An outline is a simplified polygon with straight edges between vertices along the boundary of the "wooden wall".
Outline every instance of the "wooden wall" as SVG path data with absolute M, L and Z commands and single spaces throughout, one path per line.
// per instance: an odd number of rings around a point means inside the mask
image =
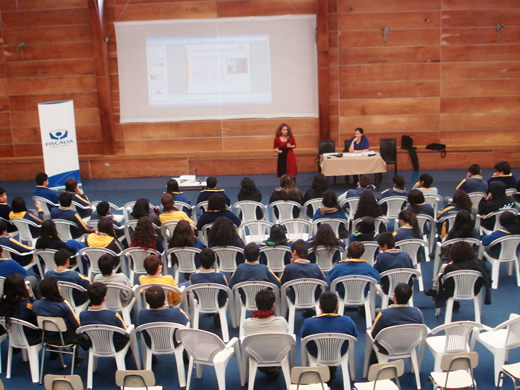
M 488 168 L 501 159 L 507 159 L 515 166 L 520 166 L 520 158 L 517 149 L 520 139 L 520 2 L 515 0 L 188 0 L 105 0 L 105 34 L 108 38 L 108 55 L 115 156 L 104 156 L 92 30 L 87 0 L 0 0 L 1 31 L 4 47 L 0 60 L 0 180 L 32 179 L 43 167 L 37 107 L 38 102 L 74 99 L 82 177 L 153 176 L 174 175 L 191 172 L 197 165 L 199 174 L 274 173 L 276 157 L 271 149 L 274 130 L 281 121 L 292 123 L 298 143 L 297 156 L 300 171 L 315 171 L 314 159 L 320 134 L 318 118 L 254 120 L 195 121 L 177 123 L 119 124 L 119 104 L 117 50 L 113 21 L 118 21 L 298 14 L 317 13 L 318 2 L 329 1 L 328 53 L 330 104 L 330 137 L 336 141 L 341 151 L 344 138 L 349 138 L 356 127 L 363 127 L 375 147 L 380 137 L 411 135 L 419 149 L 421 169 L 464 168 L 475 161 Z M 448 158 L 441 159 L 438 153 L 425 151 L 423 147 L 432 141 L 448 144 Z M 400 153 L 399 169 L 410 169 L 409 157 Z M 381 29 L 389 27 L 388 39 L 384 43 Z M 506 25 L 497 36 L 496 25 L 500 23 Z

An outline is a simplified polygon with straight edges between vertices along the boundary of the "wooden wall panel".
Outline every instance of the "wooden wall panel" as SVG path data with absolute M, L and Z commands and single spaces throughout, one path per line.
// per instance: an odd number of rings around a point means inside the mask
M 96 92 L 86 92 L 82 93 L 63 93 L 55 94 L 33 95 L 20 95 L 16 96 L 14 95 L 10 96 L 11 111 L 28 111 L 37 110 L 37 103 L 48 102 L 67 100 L 74 100 L 74 108 L 91 108 L 98 107 L 98 100 Z
M 409 97 L 428 97 L 439 96 L 440 92 L 440 83 L 437 81 L 413 81 L 387 82 L 383 81 L 375 83 L 374 82 L 360 83 L 348 83 L 340 84 L 340 99 L 346 99 L 383 98 L 390 98 L 394 97 L 398 98 Z
M 520 61 L 520 44 L 514 45 L 505 45 L 498 44 L 494 45 L 485 45 L 463 46 L 442 46 L 442 56 L 443 62 L 464 62 L 497 61 Z
M 356 116 L 340 117 L 341 133 L 344 133 L 343 129 L 347 129 L 345 132 L 349 134 L 357 127 L 362 127 L 369 134 L 368 130 L 389 133 L 399 131 L 403 132 L 404 131 L 412 132 L 417 131 L 435 131 L 439 130 L 439 115 L 376 115 L 372 116 Z
M 5 27 L 9 29 L 16 28 L 27 28 L 52 26 L 81 25 L 79 24 L 89 25 L 89 16 L 85 1 L 85 8 L 73 9 L 45 10 L 18 12 L 2 12 L 2 20 Z
M 125 5 L 117 5 L 115 9 L 116 18 L 120 21 L 148 20 L 167 19 L 200 18 L 213 18 L 217 17 L 216 10 L 216 5 L 214 1 L 193 2 L 176 2 L 148 4 L 134 4 L 133 2 L 127 6 Z
M 342 116 L 371 115 L 376 115 L 409 114 L 438 114 L 440 107 L 440 98 L 411 98 L 370 99 L 358 99 L 342 100 L 340 103 L 340 113 Z
M 432 12 L 420 11 L 418 12 L 402 12 L 380 13 L 376 17 L 371 13 L 347 14 L 340 14 L 338 18 L 338 30 L 379 30 L 386 25 L 390 28 L 401 29 L 432 28 L 441 26 L 441 12 Z
M 90 75 L 94 74 L 94 64 L 92 59 L 72 59 L 68 60 L 58 60 L 36 61 L 26 61 L 8 62 L 6 63 L 7 71 L 7 77 L 12 78 L 46 77 L 59 77 L 77 75 Z
M 232 17 L 255 16 L 266 16 L 292 14 L 311 14 L 316 13 L 316 7 L 315 3 L 304 0 L 291 0 L 290 2 L 286 2 L 277 0 L 249 0 L 233 1 L 217 0 L 217 11 L 218 17 Z
M 443 96 L 518 96 L 520 89 L 520 79 L 508 79 L 504 80 L 447 80 L 442 82 L 442 87 Z
M 520 40 L 520 28 L 516 27 L 506 26 L 498 36 L 496 29 L 487 27 L 477 28 L 443 28 L 442 33 L 442 43 L 445 44 L 461 45 L 474 44 L 494 44 L 498 43 L 505 44 L 518 43 Z
M 438 28 L 432 29 L 415 29 L 399 30 L 392 28 L 385 43 L 381 29 L 374 31 L 361 30 L 349 31 L 342 31 L 339 37 L 339 43 L 340 47 L 374 47 L 383 46 L 387 47 L 392 46 L 433 46 L 439 44 L 439 34 L 440 32 Z
M 475 113 L 453 114 L 445 114 L 441 115 L 441 130 L 449 130 L 453 131 L 458 130 L 468 130 L 472 131 L 477 130 L 513 130 L 518 128 L 520 121 L 520 112 L 511 113 Z
M 369 64 L 398 63 L 421 63 L 440 62 L 440 47 L 432 47 L 407 47 L 361 48 L 343 49 L 339 50 L 339 64 L 344 65 Z
M 447 11 L 443 12 L 443 27 L 464 27 L 468 28 L 488 26 L 489 27 L 495 27 L 497 24 L 502 23 L 507 26 L 520 26 L 520 9 L 496 10 L 486 9 L 488 10 L 468 11 L 470 10 L 456 11 Z
M 444 80 L 455 79 L 520 79 L 520 67 L 518 66 L 518 62 L 480 62 L 478 63 L 452 63 L 442 64 L 442 75 Z
M 49 78 L 11 79 L 9 83 L 9 87 L 10 93 L 14 95 L 33 94 L 45 94 L 60 93 L 64 91 L 71 92 L 89 92 L 96 91 L 95 77 L 92 75 L 87 76 L 77 76 Z
M 357 82 L 389 81 L 420 80 L 434 80 L 438 81 L 440 76 L 440 64 L 392 64 L 390 65 L 370 65 L 348 66 L 341 66 L 339 69 L 339 79 L 341 83 L 352 82 Z
M 442 10 L 480 10 L 499 9 L 503 9 L 520 8 L 520 5 L 517 0 L 459 0 L 455 1 L 451 0 L 442 0 Z
M 451 98 L 446 97 L 441 99 L 440 113 L 473 113 L 496 112 L 520 112 L 520 96 L 508 96 L 504 97 L 494 96 L 492 97 L 473 97 Z
M 33 44 L 46 44 L 50 42 L 91 42 L 92 38 L 90 32 L 90 27 L 87 25 L 76 25 L 72 26 L 62 26 L 58 29 L 50 27 L 46 27 L 25 29 L 13 29 L 3 30 L 4 45 L 16 45 L 20 42 L 30 45 Z
M 415 0 L 402 0 L 398 1 L 390 0 L 379 0 L 375 1 L 357 0 L 343 0 L 338 3 L 338 13 L 345 13 L 369 12 L 376 13 L 383 12 L 406 11 L 440 10 L 441 3 L 437 0 L 423 0 L 419 1 Z

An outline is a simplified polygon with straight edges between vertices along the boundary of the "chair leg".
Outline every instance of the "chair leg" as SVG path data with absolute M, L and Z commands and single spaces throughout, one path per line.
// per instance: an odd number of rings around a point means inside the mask
M 290 304 L 289 302 L 288 307 L 288 317 L 289 333 L 292 334 L 294 333 L 295 317 L 295 308 L 294 304 Z
M 410 367 L 415 373 L 416 382 L 417 388 L 419 390 L 421 389 L 420 374 L 420 368 L 418 364 L 418 361 L 417 356 L 415 351 L 413 351 L 410 360 L 411 360 Z
M 506 352 L 503 350 L 495 350 L 494 353 L 494 368 L 495 386 L 499 387 L 500 384 L 499 379 L 499 374 L 502 368 L 502 367 L 506 360 Z
M 482 300 L 482 292 L 479 292 L 476 297 L 475 296 L 473 300 L 474 302 L 475 318 L 475 322 L 480 323 L 481 323 Z
M 341 366 L 343 378 L 344 389 L 348 389 L 351 388 L 350 383 L 349 365 L 348 362 L 342 361 L 341 364 Z
M 371 341 L 367 338 L 365 346 L 364 362 L 363 371 L 363 378 L 367 378 L 369 362 L 372 349 L 372 345 Z
M 221 362 L 215 363 L 215 368 L 218 385 L 219 390 L 226 390 L 225 376 L 226 372 L 227 361 L 223 361 Z
M 248 390 L 253 390 L 254 388 L 254 384 L 256 376 L 257 366 L 257 362 L 253 358 L 249 357 L 249 373 L 248 386 Z
M 291 385 L 290 370 L 290 366 L 289 362 L 288 355 L 284 357 L 281 362 L 281 367 L 284 377 L 287 389 L 290 389 Z
M 188 371 L 188 373 L 186 385 L 186 390 L 190 390 L 190 386 L 193 369 L 193 362 L 194 360 L 192 356 L 190 356 L 188 367 L 187 373 Z
M 29 347 L 28 352 L 30 369 L 31 373 L 32 381 L 34 383 L 39 383 L 39 357 L 38 355 L 39 349 L 35 347 Z
M 186 385 L 186 377 L 183 359 L 183 355 L 184 349 L 181 345 L 175 349 L 175 356 L 178 375 L 179 385 L 181 387 L 185 387 Z M 150 368 L 146 368 L 146 369 L 151 370 L 151 357 L 150 359 Z
M 222 330 L 222 341 L 223 339 L 226 344 L 229 340 L 229 328 L 227 320 L 226 309 L 225 305 L 224 307 L 219 309 L 218 313 L 220 318 L 220 327 Z
M 498 288 L 499 270 L 500 266 L 500 262 L 495 260 L 491 260 L 492 262 L 492 269 L 491 273 L 492 281 L 492 289 L 496 289 Z
M 520 267 L 519 263 L 520 259 L 516 258 L 514 261 L 514 265 L 517 279 L 517 286 L 519 286 L 520 288 Z
M 453 297 L 452 297 L 447 300 L 447 301 L 445 309 L 446 310 L 445 315 L 445 324 L 451 323 L 452 320 L 452 316 L 454 301 Z
M 11 375 L 12 360 L 13 350 L 11 345 L 9 342 L 8 351 L 8 358 L 6 375 L 6 379 L 10 379 Z
M 43 381 L 44 364 L 45 358 L 45 351 L 46 353 L 45 345 L 42 349 L 41 356 L 41 362 L 40 373 L 39 384 L 42 385 Z

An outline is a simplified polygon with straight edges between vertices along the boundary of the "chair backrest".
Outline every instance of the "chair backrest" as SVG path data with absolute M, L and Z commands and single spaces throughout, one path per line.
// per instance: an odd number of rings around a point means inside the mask
M 330 286 L 330 291 L 337 294 L 338 285 L 343 285 L 344 291 L 344 299 L 345 305 L 360 305 L 364 304 L 365 300 L 365 290 L 368 284 L 375 290 L 377 284 L 376 280 L 370 277 L 358 275 L 350 275 L 337 278 L 333 280 Z
M 474 209 L 478 209 L 478 206 L 481 200 L 487 197 L 487 194 L 483 192 L 473 192 L 467 194 L 472 204 L 472 208 Z
M 12 258 L 11 254 L 14 254 L 20 256 L 32 256 L 34 253 L 34 251 L 31 251 L 23 253 L 23 254 L 19 252 L 15 249 L 4 245 L 0 245 L 0 247 L 2 247 L 4 257 L 11 259 Z
M 130 217 L 130 215 L 136 202 L 137 201 L 132 201 L 127 203 L 122 206 L 122 210 L 124 218 L 125 221 L 127 222 L 131 220 Z
M 237 284 L 233 286 L 233 290 L 235 298 L 235 302 L 242 302 L 240 296 L 240 292 L 242 292 L 245 299 L 244 305 L 246 310 L 251 311 L 257 310 L 256 305 L 255 299 L 256 295 L 259 291 L 263 289 L 268 288 L 274 291 L 276 299 L 278 302 L 279 292 L 279 288 L 274 284 L 269 282 L 261 281 L 245 281 Z
M 127 248 L 121 253 L 126 259 L 128 267 L 136 274 L 146 274 L 146 270 L 144 268 L 144 261 L 148 256 L 152 255 L 156 255 L 160 258 L 162 258 L 161 253 L 154 249 L 149 248 L 145 249 L 137 247 Z
M 99 269 L 98 262 L 101 256 L 108 254 L 115 258 L 119 257 L 115 252 L 107 248 L 89 247 L 81 249 L 78 253 L 78 260 L 82 256 L 86 256 L 90 262 L 89 275 L 96 274 L 100 274 L 101 272 Z M 117 269 L 120 267 L 118 265 Z
M 282 285 L 281 296 L 286 298 L 289 289 L 290 290 L 294 291 L 294 303 L 297 308 L 314 308 L 319 298 L 317 298 L 315 293 L 318 288 L 321 288 L 321 292 L 324 292 L 328 286 L 327 282 L 318 279 L 306 278 L 300 278 L 302 279 L 297 279 L 287 282 Z
M 376 254 L 379 248 L 379 244 L 377 242 L 373 241 L 366 241 L 362 243 L 364 247 L 364 252 L 362 256 L 360 257 L 362 260 L 366 260 L 372 267 L 375 262 Z
M 25 334 L 24 328 L 33 329 L 31 330 L 36 330 L 39 328 L 28 322 L 11 317 L 10 321 L 12 325 L 7 329 L 5 318 L 0 317 L 0 325 L 5 328 L 9 336 L 9 342 L 11 347 L 25 349 L 29 348 L 29 343 Z
M 155 386 L 155 377 L 153 371 L 149 370 L 117 370 L 115 375 L 116 385 L 121 387 L 122 390 L 126 388 L 139 388 L 141 389 L 150 387 Z
M 209 232 L 213 225 L 213 223 L 211 223 L 203 226 L 200 230 L 200 235 L 199 237 L 200 241 L 206 245 L 208 245 L 209 240 L 208 235 L 209 237 Z
M 432 225 L 434 221 L 434 217 L 424 214 L 418 214 L 416 216 L 419 227 L 419 228 L 423 233 L 426 231 L 426 227 L 431 230 L 433 228 Z
M 138 222 L 138 220 L 126 220 L 125 218 L 124 231 L 125 237 L 128 243 L 132 242 L 131 241 L 131 236 L 135 229 Z
M 312 223 L 306 220 L 298 219 L 288 219 L 290 220 L 281 221 L 280 224 L 286 228 L 286 234 L 287 238 L 293 240 L 302 239 L 306 241 L 311 235 L 312 231 Z
M 495 222 L 493 230 L 498 230 L 498 229 L 503 226 L 500 224 L 500 218 L 501 214 L 507 211 L 515 215 L 516 215 L 520 214 L 518 210 L 514 208 L 510 208 L 508 209 L 504 209 L 492 212 L 486 215 L 486 217 L 481 219 L 487 220 L 490 219 L 495 218 Z M 479 218 L 479 215 L 476 217 Z
M 430 204 L 434 210 L 434 214 L 436 215 L 438 211 L 438 205 L 443 203 L 443 198 L 441 195 L 431 194 L 426 194 L 424 195 L 426 204 Z
M 324 246 L 318 246 L 315 251 L 311 248 L 309 251 L 309 253 L 315 252 L 316 262 L 320 268 L 324 272 L 328 272 L 333 268 L 334 256 L 336 253 L 340 253 L 340 258 L 343 250 L 340 246 L 333 248 L 328 248 Z
M 268 221 L 250 221 L 248 222 L 242 223 L 239 229 L 240 236 L 245 243 L 253 242 L 260 243 L 269 237 L 270 233 L 270 229 L 274 224 Z
M 386 228 L 382 231 L 387 231 L 389 222 L 388 218 L 379 216 L 381 217 L 374 218 L 375 227 L 375 231 L 377 232 L 381 232 L 381 223 Z M 356 218 L 352 223 L 352 232 L 350 233 L 356 233 L 360 224 L 363 220 L 363 218 Z
M 31 232 L 30 227 L 41 228 L 41 225 L 31 221 L 20 218 L 12 218 L 8 221 L 15 225 L 19 232 L 20 240 L 30 242 L 32 243 L 34 238 Z
M 284 200 L 272 202 L 269 206 L 273 211 L 273 216 L 276 208 L 278 211 L 278 217 L 273 218 L 278 222 L 288 220 L 294 218 L 293 209 L 298 209 L 298 216 L 301 211 L 302 205 L 294 201 L 282 201 Z
M 292 253 L 291 249 L 288 246 L 280 245 L 278 246 L 265 246 L 260 248 L 260 253 L 265 254 L 267 261 L 267 265 L 270 270 L 274 272 L 282 272 L 285 264 L 284 263 L 285 253 Z
M 44 376 L 44 382 L 45 390 L 83 390 L 83 383 L 81 377 L 78 375 L 54 375 L 48 374 Z
M 208 209 L 208 201 L 201 201 L 203 202 L 199 202 L 195 207 L 195 209 L 198 214 L 202 214 L 204 212 Z
M 452 278 L 454 282 L 454 291 L 453 298 L 457 300 L 458 299 L 471 299 L 475 296 L 474 291 L 474 286 L 476 282 L 479 278 L 482 278 L 482 274 L 478 271 L 470 270 L 462 270 L 450 272 L 443 276 L 442 280 L 444 283 L 447 279 Z
M 248 200 L 240 201 L 233 204 L 232 209 L 237 211 L 240 210 L 241 214 L 241 218 L 242 222 L 254 221 L 257 220 L 256 213 L 257 208 L 260 208 L 262 210 L 265 220 L 267 217 L 267 213 L 268 207 L 265 205 L 259 202 Z
M 398 377 L 402 376 L 404 372 L 404 361 L 401 359 L 392 362 L 375 364 L 371 365 L 367 377 L 368 381 L 375 381 L 393 379 L 398 383 Z M 375 384 L 373 388 L 377 388 Z
M 67 332 L 67 326 L 63 318 L 59 317 L 37 316 L 37 320 L 39 328 L 46 331 L 55 332 Z
M 307 211 L 308 207 L 312 207 L 312 214 L 313 216 L 320 207 L 321 207 L 323 198 L 315 198 L 309 200 L 305 202 L 302 208 L 304 212 L 306 217 L 308 218 Z
M 54 219 L 53 221 L 57 230 L 58 234 L 59 237 L 64 241 L 72 240 L 73 239 L 71 231 L 71 227 L 75 227 L 78 228 L 76 224 L 70 221 L 61 219 Z
M 5 280 L 6 278 L 2 276 L 0 276 L 0 292 L 1 296 L 5 295 L 3 293 L 3 291 Z
M 326 153 L 335 153 L 335 140 L 319 140 L 319 150 L 318 152 L 320 155 Z
M 417 266 L 418 260 L 418 252 L 421 247 L 428 248 L 428 244 L 425 240 L 419 239 L 409 239 L 396 242 L 395 247 L 400 250 L 408 253 L 410 256 L 414 265 Z
M 291 383 L 297 385 L 320 384 L 324 384 L 330 380 L 330 371 L 328 366 L 322 365 L 321 366 L 305 367 L 301 366 L 293 367 L 291 370 Z M 321 389 L 325 389 L 324 385 Z
M 394 219 L 398 217 L 399 212 L 405 208 L 407 203 L 407 197 L 401 196 L 389 196 L 391 197 L 386 197 L 378 201 L 379 205 L 387 204 L 386 212 L 385 216 L 389 219 Z
M 314 341 L 317 348 L 317 362 L 321 365 L 333 366 L 341 364 L 342 352 L 342 347 L 345 342 L 349 343 L 349 349 L 352 348 L 357 339 L 351 335 L 336 333 L 320 333 L 308 336 L 307 336 L 302 339 L 302 351 L 304 351 L 308 342 Z
M 151 350 L 154 352 L 167 353 L 171 352 L 176 348 L 173 337 L 177 329 L 182 329 L 186 328 L 184 325 L 172 322 L 154 322 L 141 325 L 135 330 L 141 333 L 146 332 L 150 338 L 151 344 Z
M 381 158 L 388 164 L 397 164 L 397 138 L 380 138 L 380 150 Z
M 340 205 L 344 210 L 348 207 L 349 211 L 348 212 L 348 217 L 351 221 L 352 220 L 354 219 L 354 215 L 357 209 L 359 201 L 359 197 L 349 197 L 342 201 Z
M 473 370 L 472 369 L 478 366 L 478 352 L 465 352 L 461 353 L 451 353 L 443 355 L 441 359 L 441 369 L 444 371 Z
M 221 272 L 234 272 L 237 267 L 238 255 L 241 254 L 243 255 L 244 251 L 243 248 L 232 246 L 227 246 L 217 247 L 219 246 L 210 248 L 214 251 L 217 258 L 218 270 Z
M 184 247 L 180 248 L 170 248 L 166 253 L 166 259 L 173 254 L 177 257 L 177 263 L 178 271 L 182 273 L 193 273 L 197 271 L 195 260 L 195 256 L 203 250 L 197 248 L 189 247 Z
M 413 349 L 423 341 L 426 337 L 429 329 L 423 324 L 405 324 L 385 328 L 380 331 L 376 336 L 374 340 L 387 350 L 390 356 L 409 355 Z
M 441 245 L 440 251 L 441 249 L 441 251 L 446 247 L 453 245 L 454 243 L 463 241 L 468 243 L 476 249 L 477 249 L 478 257 L 480 258 L 482 257 L 482 253 L 484 248 L 482 243 L 479 239 L 471 238 L 453 238 L 455 239 L 445 240 Z
M 293 335 L 284 333 L 264 333 L 260 334 L 255 334 L 247 336 L 241 341 L 241 345 L 244 356 L 249 356 L 256 360 L 259 365 L 264 365 L 280 363 L 284 357 L 288 355 L 291 350 L 294 349 L 296 343 Z
M 60 288 L 60 292 L 63 298 L 70 303 L 70 304 L 75 310 L 76 306 L 74 298 L 74 291 L 78 291 L 81 293 L 86 293 L 87 290 L 81 286 L 74 283 L 66 282 L 62 281 L 58 281 L 58 284 Z
M 336 237 L 340 237 L 340 230 L 341 226 L 344 226 L 347 233 L 348 234 L 349 223 L 349 219 L 337 218 L 319 218 L 312 223 L 312 228 L 313 234 L 317 234 L 318 228 L 322 225 L 329 225 L 333 230 Z
M 117 283 L 105 283 L 107 290 L 105 303 L 105 307 L 110 310 L 120 311 L 124 308 L 123 301 L 123 294 L 131 298 L 134 294 L 134 290 L 131 288 L 125 285 Z
M 500 243 L 500 247 L 499 260 L 501 261 L 505 261 L 517 259 L 517 249 L 520 244 L 520 235 L 508 235 L 510 236 L 501 237 L 493 241 L 489 246 L 494 246 Z
M 144 296 L 147 289 L 153 286 L 157 286 L 161 287 L 164 291 L 166 297 L 168 297 L 170 291 L 176 294 L 181 294 L 181 290 L 179 288 L 169 285 L 156 283 L 143 284 L 145 285 L 134 286 L 134 290 L 136 299 L 137 307 L 137 313 L 144 307 L 148 308 L 148 304 L 147 304 Z
M 382 279 L 387 276 L 389 282 L 389 286 L 388 291 L 392 294 L 396 286 L 400 283 L 404 283 L 408 284 L 412 277 L 418 277 L 422 274 L 420 272 L 414 269 L 406 268 L 396 268 L 385 271 L 380 274 L 380 278 Z
M 54 260 L 54 256 L 57 251 L 58 250 L 50 249 L 37 249 L 34 254 L 36 258 L 39 258 L 44 263 L 45 271 L 51 271 L 56 269 L 56 264 Z
M 507 350 L 516 348 L 520 347 L 520 316 L 515 314 L 511 314 L 509 320 L 506 321 L 499 325 L 499 327 L 507 327 L 507 334 L 505 338 L 504 348 Z
M 459 321 L 457 322 L 453 322 L 441 325 L 431 330 L 431 336 L 441 332 L 445 332 L 444 345 L 443 353 L 453 353 L 466 352 L 468 348 L 470 336 L 476 331 L 483 329 L 483 325 L 472 321 Z
M 193 329 L 178 329 L 176 332 L 176 338 L 178 342 L 182 343 L 187 352 L 192 356 L 195 363 L 208 363 L 212 364 L 215 355 L 226 348 L 224 343 L 218 336 L 213 333 L 201 330 Z
M 172 237 L 175 229 L 179 221 L 167 221 L 163 223 L 162 222 L 160 229 L 164 242 L 168 243 Z
M 506 195 L 511 197 L 515 195 L 517 192 L 518 191 L 514 188 L 509 188 L 505 190 L 506 194 Z
M 123 329 L 116 326 L 96 324 L 86 325 L 79 327 L 76 331 L 77 334 L 86 333 L 92 342 L 91 350 L 95 357 L 113 357 L 117 352 L 113 342 L 113 334 L 118 333 L 124 335 L 128 335 L 128 333 Z
M 229 296 L 231 291 L 228 287 L 220 284 L 212 283 L 198 283 L 187 287 L 183 292 L 184 296 L 189 295 L 190 307 L 194 307 L 195 304 L 201 313 L 213 313 L 219 310 L 219 293 L 223 291 Z
M 42 210 L 44 214 L 44 219 L 50 219 L 50 212 L 49 205 L 56 207 L 60 206 L 51 202 L 47 199 L 42 197 L 37 196 L 33 196 L 32 198 L 33 202 L 36 201 L 40 203 Z
M 440 226 L 445 223 L 446 224 L 445 229 L 446 233 L 448 233 L 451 229 L 453 225 L 457 215 L 457 213 L 452 213 L 441 218 L 437 221 L 437 225 Z

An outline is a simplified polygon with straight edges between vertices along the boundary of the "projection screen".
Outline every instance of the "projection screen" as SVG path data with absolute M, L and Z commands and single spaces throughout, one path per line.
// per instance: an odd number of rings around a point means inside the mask
M 207 19 L 190 19 L 155 21 L 115 22 L 117 45 L 121 118 L 121 123 L 144 122 L 164 122 L 198 120 L 243 118 L 318 117 L 316 26 L 315 15 Z

